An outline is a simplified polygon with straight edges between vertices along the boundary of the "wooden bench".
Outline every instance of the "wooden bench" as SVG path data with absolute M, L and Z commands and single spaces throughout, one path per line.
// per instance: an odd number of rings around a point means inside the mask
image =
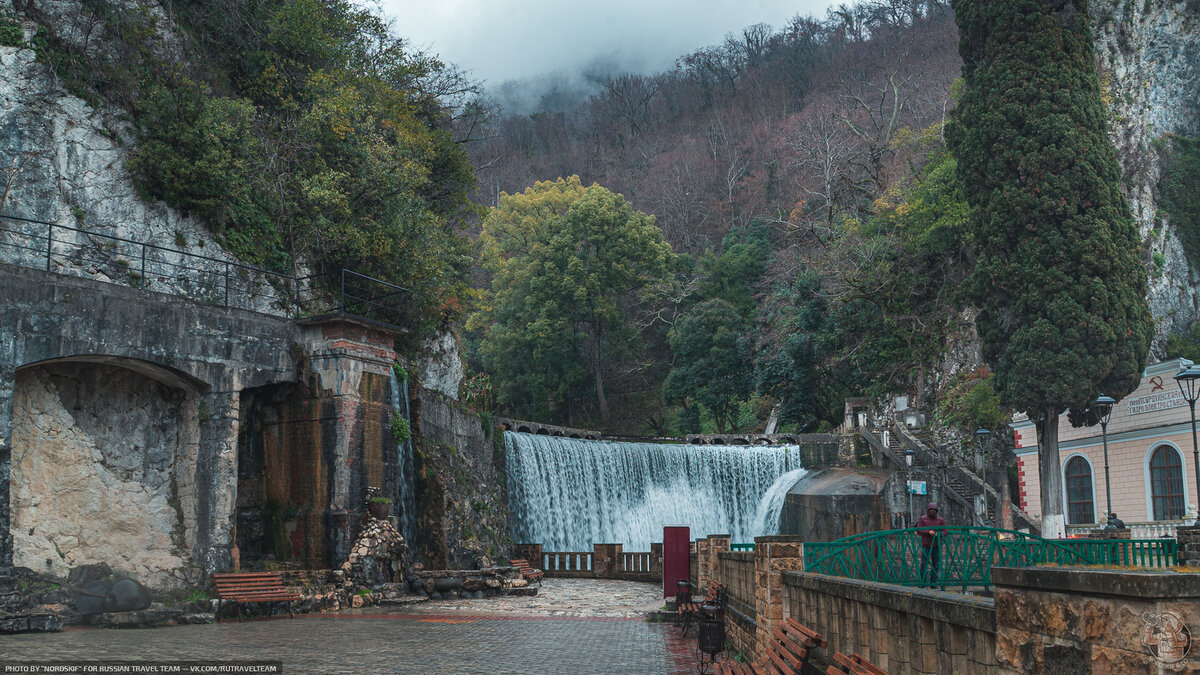
M 532 568 L 527 559 L 511 559 L 510 564 L 518 569 L 523 579 L 540 584 L 544 574 L 543 570 Z
M 840 652 L 835 651 L 833 655 L 834 664 L 830 665 L 827 670 L 827 675 L 888 675 L 885 671 L 858 654 L 848 656 Z
M 285 588 L 281 576 L 274 572 L 262 572 L 260 573 L 216 573 L 209 575 L 215 585 L 218 599 L 217 617 L 224 601 L 232 601 L 237 608 L 238 620 L 242 621 L 241 604 L 251 602 L 282 602 L 287 604 L 289 616 L 294 618 L 290 602 L 301 599 L 301 595 Z
M 827 643 L 825 637 L 789 618 L 785 618 L 773 632 L 766 655 L 752 663 L 739 663 L 726 661 L 716 664 L 715 675 L 800 675 L 808 663 L 810 651 L 818 647 L 825 647 Z
M 701 608 L 705 605 L 717 607 L 718 619 L 724 608 L 726 599 L 726 587 L 723 583 L 716 581 L 710 581 L 703 601 L 699 603 L 693 602 L 684 602 L 677 607 L 677 611 L 682 620 L 682 635 L 686 636 L 687 631 L 689 626 L 696 621 L 701 612 Z

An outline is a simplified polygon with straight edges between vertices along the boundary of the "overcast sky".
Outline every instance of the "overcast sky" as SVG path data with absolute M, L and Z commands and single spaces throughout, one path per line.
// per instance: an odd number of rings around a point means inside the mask
M 574 72 L 598 60 L 619 63 L 626 70 L 645 73 L 669 69 L 676 57 L 723 40 L 726 34 L 763 21 L 778 29 L 797 13 L 823 15 L 830 0 L 379 0 L 385 14 L 395 19 L 397 31 L 417 48 L 426 48 L 494 87 L 506 81 L 534 78 L 553 72 Z

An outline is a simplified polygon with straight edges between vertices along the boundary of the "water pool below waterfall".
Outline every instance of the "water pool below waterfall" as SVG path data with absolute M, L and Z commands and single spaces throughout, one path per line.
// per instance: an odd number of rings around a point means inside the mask
M 791 486 L 804 475 L 798 446 L 740 446 L 680 445 L 581 440 L 506 431 L 505 438 L 514 542 L 541 543 L 546 551 L 588 551 L 594 543 L 623 543 L 626 551 L 648 551 L 650 543 L 662 540 L 662 525 L 689 525 L 692 539 L 711 534 L 730 534 L 735 543 L 753 541 L 754 536 L 777 533 L 783 497 Z

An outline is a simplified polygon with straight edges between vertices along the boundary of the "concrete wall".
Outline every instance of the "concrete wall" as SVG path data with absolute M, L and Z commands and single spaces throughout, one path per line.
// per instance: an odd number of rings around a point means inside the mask
M 824 667 L 833 651 L 860 654 L 893 675 L 949 673 L 964 675 L 994 673 L 996 668 L 996 612 L 990 599 L 800 572 L 783 574 L 786 614 L 825 636 L 829 642 L 827 649 L 814 651 L 814 659 Z

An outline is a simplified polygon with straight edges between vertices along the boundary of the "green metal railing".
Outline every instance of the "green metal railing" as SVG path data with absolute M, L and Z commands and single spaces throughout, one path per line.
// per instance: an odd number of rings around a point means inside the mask
M 733 551 L 747 551 L 751 552 L 755 550 L 755 544 L 751 542 L 752 543 L 735 543 L 730 545 L 730 549 Z
M 1168 567 L 1176 563 L 1176 541 L 1171 539 L 1141 540 L 1050 540 L 1016 531 L 981 527 L 941 527 L 928 529 L 940 531 L 939 564 L 926 563 L 935 572 L 922 578 L 922 565 L 925 555 L 917 529 L 907 529 L 872 532 L 825 543 L 806 543 L 804 549 L 805 571 L 865 580 L 912 586 L 961 587 L 986 587 L 991 585 L 991 567 L 996 566 L 1030 566 L 1042 564 L 1081 565 L 1131 565 L 1149 567 Z

